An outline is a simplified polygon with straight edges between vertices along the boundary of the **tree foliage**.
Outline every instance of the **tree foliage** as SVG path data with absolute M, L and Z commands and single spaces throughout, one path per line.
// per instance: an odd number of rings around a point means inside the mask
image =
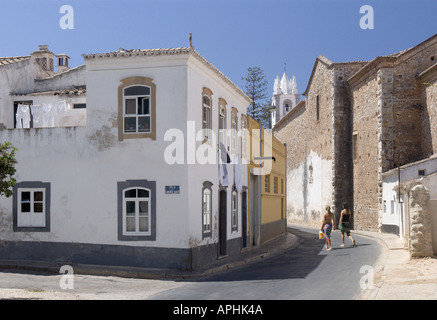
M 245 82 L 245 92 L 248 97 L 252 100 L 252 104 L 247 108 L 247 114 L 253 117 L 257 121 L 261 120 L 262 127 L 269 128 L 270 114 L 268 108 L 270 107 L 270 103 L 267 99 L 267 87 L 268 83 L 265 77 L 263 70 L 259 67 L 248 67 L 246 78 L 242 77 Z
M 16 183 L 16 179 L 12 176 L 16 173 L 15 163 L 16 165 L 15 152 L 18 150 L 12 146 L 10 142 L 6 142 L 0 145 L 0 195 L 4 195 L 8 197 L 12 196 L 13 192 L 12 188 Z

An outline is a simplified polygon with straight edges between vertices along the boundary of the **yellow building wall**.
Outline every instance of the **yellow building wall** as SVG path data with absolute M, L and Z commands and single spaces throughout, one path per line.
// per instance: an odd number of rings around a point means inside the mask
M 266 129 L 261 129 L 261 148 L 263 156 L 270 155 L 276 160 L 270 161 L 271 167 L 270 172 L 263 172 L 261 179 L 261 225 L 260 230 L 261 234 L 260 238 L 262 243 L 279 236 L 285 232 L 286 220 L 286 147 Z M 249 173 L 255 169 L 259 169 L 259 161 L 254 159 L 260 156 L 259 147 L 259 140 L 257 131 L 252 130 L 260 128 L 259 123 L 252 118 L 248 116 L 248 153 L 250 162 L 248 165 L 248 180 L 249 178 Z M 250 186 L 249 181 L 246 185 Z M 248 201 L 249 205 L 252 201 Z M 269 151 L 271 147 L 271 154 Z

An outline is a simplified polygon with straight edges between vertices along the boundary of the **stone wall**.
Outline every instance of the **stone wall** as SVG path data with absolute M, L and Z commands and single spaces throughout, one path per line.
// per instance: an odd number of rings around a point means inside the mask
M 433 256 L 432 239 L 432 235 L 430 215 L 428 203 L 430 198 L 428 189 L 419 183 L 410 190 L 410 199 L 409 203 L 410 211 L 410 245 L 409 249 L 411 258 L 428 257 Z
M 332 166 L 333 158 L 333 110 L 332 106 L 333 96 L 332 82 L 333 74 L 329 64 L 323 60 L 318 59 L 306 93 L 306 100 L 301 102 L 276 124 L 273 130 L 275 136 L 287 146 L 287 205 L 288 221 L 302 223 L 319 226 L 323 212 L 324 205 L 333 205 L 333 189 L 332 176 L 333 170 Z
M 395 151 L 393 165 L 388 169 L 401 165 L 419 160 L 429 156 L 429 148 L 425 146 L 429 140 L 430 132 L 422 129 L 422 117 L 425 107 L 421 92 L 424 88 L 420 86 L 420 82 L 416 80 L 418 75 L 436 63 L 437 45 L 436 40 L 432 41 L 426 41 L 403 55 L 400 55 L 393 64 L 393 95 L 394 145 Z
M 379 82 L 381 79 L 374 73 L 368 75 L 357 87 L 352 89 L 351 96 L 353 107 L 353 132 L 352 136 L 353 142 L 353 149 L 352 153 L 353 161 L 353 166 L 354 214 L 355 228 L 366 229 L 376 229 L 378 225 L 378 209 L 377 205 L 378 201 L 378 179 L 379 151 L 378 146 L 381 135 L 379 128 L 379 123 L 381 120 L 381 111 L 379 110 L 378 99 Z
M 365 63 L 363 62 L 356 62 L 354 63 L 349 62 L 345 63 L 336 63 L 332 65 L 333 70 L 332 87 L 333 94 L 332 102 L 333 114 L 332 112 L 333 132 L 333 155 L 334 159 L 332 183 L 334 187 L 333 193 L 336 221 L 339 221 L 342 204 L 347 203 L 349 208 L 353 208 L 353 191 L 352 160 L 352 120 L 351 103 L 349 97 L 349 88 L 346 83 L 346 79 L 358 71 Z M 352 227 L 354 223 L 354 214 L 352 210 Z
M 352 165 L 351 152 L 351 107 L 345 80 L 363 66 L 363 62 L 335 64 L 323 57 L 318 57 L 308 87 L 305 93 L 306 100 L 302 102 L 274 127 L 275 136 L 281 141 L 287 144 L 287 166 L 288 186 L 287 205 L 289 220 L 319 226 L 326 205 L 332 205 L 338 221 L 342 202 L 347 202 L 351 208 L 353 201 Z
M 398 166 L 413 162 L 431 156 L 437 149 L 437 53 L 437 36 L 433 36 L 414 47 L 392 55 L 378 57 L 369 62 L 354 62 L 334 63 L 322 56 L 317 58 L 305 93 L 306 99 L 275 125 L 274 131 L 279 140 L 287 144 L 288 208 L 289 216 L 305 222 L 318 220 L 326 204 L 334 205 L 337 216 L 342 202 L 348 202 L 353 209 L 353 221 L 355 229 L 380 230 L 382 223 L 382 174 Z M 330 166 L 331 174 L 316 174 L 321 170 L 326 170 Z M 315 185 L 321 188 L 319 197 L 315 191 Z M 331 192 L 331 196 L 326 196 L 326 192 Z M 315 168 L 315 162 L 321 166 Z
M 430 156 L 437 153 L 437 77 L 437 63 L 434 66 L 429 68 L 417 78 L 417 83 L 420 89 L 421 95 L 420 105 L 423 106 L 421 122 L 422 135 L 423 139 L 422 146 L 423 152 L 425 156 Z
M 374 230 L 381 228 L 382 208 L 382 173 L 402 165 L 423 159 L 433 154 L 434 149 L 431 144 L 433 134 L 431 124 L 434 118 L 428 113 L 433 113 L 433 108 L 427 107 L 433 100 L 433 86 L 424 86 L 417 80 L 417 76 L 435 63 L 432 58 L 437 52 L 437 40 L 432 38 L 415 47 L 394 55 L 376 58 L 363 69 L 348 81 L 351 88 L 351 98 L 353 106 L 353 138 L 356 142 L 354 162 L 354 206 L 356 222 L 356 227 Z M 423 93 L 424 88 L 428 88 L 427 93 Z

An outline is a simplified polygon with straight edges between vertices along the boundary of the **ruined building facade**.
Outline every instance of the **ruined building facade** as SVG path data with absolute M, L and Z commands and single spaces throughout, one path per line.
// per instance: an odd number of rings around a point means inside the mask
M 426 158 L 436 153 L 437 142 L 435 113 L 437 108 L 435 94 L 436 90 L 437 34 L 415 46 L 392 55 L 380 56 L 370 61 L 359 61 L 335 63 L 322 56 L 316 59 L 303 100 L 273 127 L 274 135 L 287 146 L 287 206 L 289 222 L 297 221 L 319 226 L 326 205 L 334 206 L 338 222 L 342 202 L 347 202 L 352 210 L 354 229 L 382 230 L 382 174 L 396 167 Z

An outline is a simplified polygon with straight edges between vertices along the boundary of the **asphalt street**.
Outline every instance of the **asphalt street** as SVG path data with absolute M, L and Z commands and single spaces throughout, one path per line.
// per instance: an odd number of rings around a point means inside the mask
M 362 291 L 360 284 L 370 276 L 369 270 L 378 258 L 381 250 L 380 245 L 372 239 L 360 236 L 353 236 L 357 243 L 357 247 L 352 247 L 351 241 L 346 237 L 345 242 L 345 247 L 340 247 L 341 241 L 340 231 L 336 231 L 332 233 L 333 251 L 326 251 L 323 240 L 318 240 L 318 229 L 300 227 L 288 230 L 303 239 L 302 244 L 297 248 L 266 260 L 234 269 L 195 281 L 189 281 L 184 285 L 149 297 L 149 299 L 187 299 L 192 300 L 201 299 L 205 300 L 210 299 L 230 300 L 239 299 L 260 300 L 265 299 L 272 300 L 305 299 L 341 299 L 345 300 L 358 298 Z M 369 285 L 368 281 L 363 285 Z
M 0 288 L 8 299 L 19 299 L 31 296 L 40 299 L 140 300 L 268 300 L 311 299 L 339 299 L 346 300 L 358 298 L 361 292 L 360 282 L 365 275 L 359 271 L 368 270 L 366 266 L 372 266 L 379 257 L 381 247 L 375 240 L 361 236 L 354 236 L 358 245 L 354 248 L 348 238 L 344 248 L 340 247 L 340 232 L 333 232 L 333 250 L 328 252 L 324 247 L 324 240 L 318 240 L 318 230 L 314 228 L 294 227 L 288 230 L 302 239 L 302 243 L 296 248 L 271 257 L 202 278 L 162 280 L 156 279 L 138 279 L 75 274 L 71 289 L 63 289 L 61 285 L 63 279 L 61 275 L 30 272 L 0 272 Z

